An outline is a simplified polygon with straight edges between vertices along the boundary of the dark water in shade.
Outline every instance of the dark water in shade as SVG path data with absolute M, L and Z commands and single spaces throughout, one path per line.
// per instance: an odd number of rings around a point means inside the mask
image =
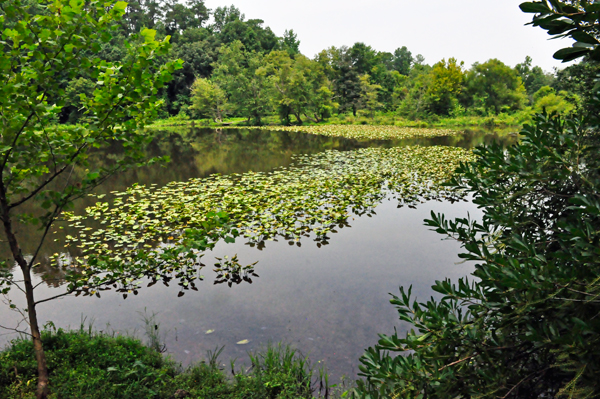
M 314 363 L 325 362 L 334 379 L 344 374 L 353 378 L 357 372 L 358 359 L 365 348 L 376 344 L 379 333 L 392 333 L 395 327 L 404 332 L 405 326 L 398 323 L 394 308 L 389 303 L 389 293 L 398 293 L 398 286 L 413 285 L 413 293 L 423 300 L 432 295 L 430 287 L 436 280 L 448 277 L 453 279 L 470 273 L 471 265 L 458 263 L 459 245 L 452 241 L 442 241 L 440 236 L 423 226 L 423 220 L 433 210 L 454 217 L 480 214 L 471 203 L 426 202 L 415 209 L 397 208 L 395 201 L 385 201 L 376 208 L 376 215 L 348 220 L 351 226 L 333 234 L 329 245 L 319 248 L 310 240 L 303 239 L 301 247 L 289 246 L 287 242 L 269 242 L 263 251 L 245 246 L 242 240 L 234 244 L 221 244 L 204 257 L 206 280 L 199 285 L 199 292 L 187 292 L 185 296 L 177 299 L 178 287 L 153 286 L 125 300 L 115 293 L 105 292 L 102 298 L 67 298 L 42 304 L 37 309 L 43 323 L 50 320 L 60 327 L 78 327 L 82 316 L 93 321 L 96 329 L 135 333 L 141 337 L 144 324 L 138 312 L 157 313 L 156 318 L 165 334 L 168 353 L 186 365 L 206 357 L 206 351 L 225 344 L 221 360 L 226 364 L 230 358 L 238 358 L 238 364 L 249 363 L 246 351 L 263 348 L 270 342 L 289 343 L 310 357 Z M 397 142 L 381 141 L 359 141 L 295 133 L 229 130 L 217 131 L 195 129 L 161 133 L 149 149 L 151 155 L 171 155 L 172 161 L 168 168 L 149 167 L 112 179 L 102 190 L 106 192 L 124 189 L 135 182 L 163 184 L 216 173 L 239 173 L 247 171 L 266 171 L 290 164 L 292 155 L 316 153 L 327 149 L 348 150 L 369 146 L 413 145 L 450 145 L 467 147 L 499 138 L 492 132 L 467 132 L 460 136 Z M 214 256 L 233 255 L 237 253 L 243 265 L 259 261 L 255 269 L 260 276 L 253 283 L 234 286 L 212 285 Z M 43 298 L 62 292 L 58 280 L 41 285 L 36 297 Z M 0 306 L 0 325 L 8 325 L 18 320 L 17 315 Z M 44 273 L 36 279 L 60 278 L 59 274 Z M 60 249 L 50 242 L 44 251 L 52 253 Z M 0 336 L 0 344 L 8 341 L 9 336 Z M 247 345 L 236 345 L 240 340 L 249 340 Z M 15 290 L 13 297 L 19 304 L 20 297 Z M 82 212 L 84 204 L 80 204 L 75 212 Z M 510 136 L 502 136 L 502 140 L 515 140 Z M 21 234 L 35 234 L 24 230 Z

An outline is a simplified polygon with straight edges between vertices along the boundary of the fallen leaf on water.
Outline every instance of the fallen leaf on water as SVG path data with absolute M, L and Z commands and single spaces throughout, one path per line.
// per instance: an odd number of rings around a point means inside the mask
M 214 329 L 210 329 L 206 331 L 205 334 L 210 334 L 214 333 L 215 330 Z
M 240 341 L 239 341 L 235 344 L 240 345 L 244 345 L 249 343 L 249 340 L 245 339 Z

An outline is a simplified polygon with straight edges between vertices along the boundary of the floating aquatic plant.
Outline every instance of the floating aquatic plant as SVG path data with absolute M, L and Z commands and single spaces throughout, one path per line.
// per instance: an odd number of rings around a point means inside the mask
M 251 172 L 226 176 L 214 175 L 210 177 L 170 183 L 163 187 L 134 185 L 125 192 L 115 193 L 114 203 L 100 202 L 88 209 L 85 215 L 69 215 L 78 235 L 67 237 L 67 245 L 77 246 L 83 255 L 71 263 L 80 270 L 104 268 L 108 276 L 115 269 L 122 275 L 125 267 L 131 270 L 129 278 L 115 282 L 115 287 L 123 293 L 135 292 L 143 276 L 168 283 L 172 279 L 178 280 L 182 290 L 196 288 L 193 282 L 199 278 L 201 252 L 222 238 L 232 242 L 232 237 L 243 236 L 248 244 L 262 249 L 266 241 L 282 238 L 299 247 L 301 237 L 311 237 L 319 247 L 328 243 L 330 233 L 346 225 L 349 216 L 369 213 L 387 195 L 395 196 L 401 205 L 414 206 L 418 201 L 445 198 L 455 199 L 460 195 L 445 188 L 440 184 L 447 180 L 459 163 L 473 158 L 470 151 L 452 147 L 414 147 L 368 148 L 349 152 L 329 151 L 312 156 L 298 156 L 291 166 L 267 173 Z M 218 282 L 238 283 L 254 275 L 253 265 L 242 267 L 234 257 L 231 261 L 217 263 Z M 85 294 L 98 293 L 90 288 L 99 285 L 94 276 L 86 284 L 79 275 L 72 283 Z M 102 227 L 97 230 L 89 226 L 99 222 Z M 91 275 L 99 276 L 96 269 Z
M 364 140 L 392 140 L 414 138 L 434 137 L 455 135 L 459 133 L 458 131 L 443 129 L 416 128 L 380 125 L 317 125 L 315 126 L 267 126 L 259 127 L 258 129 L 277 131 L 299 132 L 334 137 L 343 137 L 351 139 Z M 248 127 L 230 126 L 229 128 L 246 128 Z

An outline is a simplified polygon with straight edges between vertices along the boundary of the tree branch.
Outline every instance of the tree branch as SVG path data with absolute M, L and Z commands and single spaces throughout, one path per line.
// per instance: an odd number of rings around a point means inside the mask
M 473 354 L 475 355 L 472 355 L 454 362 L 444 366 L 438 369 L 438 372 L 440 372 L 449 367 L 451 367 L 458 364 L 471 359 L 476 356 L 477 356 L 477 354 Z
M 48 233 L 53 223 L 56 219 L 58 215 L 62 212 L 62 205 L 56 205 L 54 210 L 48 221 L 46 222 L 46 226 L 43 234 L 39 241 L 39 243 L 34 253 L 33 254 L 28 266 L 30 268 L 32 267 L 36 259 Z

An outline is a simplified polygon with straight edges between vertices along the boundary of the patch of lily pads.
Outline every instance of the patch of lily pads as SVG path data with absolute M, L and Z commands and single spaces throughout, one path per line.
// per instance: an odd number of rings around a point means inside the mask
M 150 277 L 154 283 L 161 278 L 166 284 L 172 279 L 177 280 L 182 289 L 196 289 L 194 281 L 200 278 L 202 252 L 221 240 L 231 241 L 236 237 L 243 237 L 247 244 L 262 249 L 269 240 L 285 239 L 292 245 L 301 245 L 301 238 L 313 240 L 317 246 L 326 245 L 335 229 L 347 226 L 351 215 L 370 214 L 383 199 L 391 196 L 397 199 L 400 206 L 413 206 L 422 201 L 434 199 L 459 200 L 462 194 L 451 191 L 441 184 L 448 180 L 459 163 L 473 160 L 472 152 L 460 148 L 436 146 L 409 146 L 389 148 L 366 148 L 348 152 L 328 151 L 313 156 L 298 156 L 291 166 L 268 172 L 251 172 L 223 176 L 219 175 L 168 184 L 163 187 L 135 185 L 124 192 L 114 193 L 116 198 L 112 203 L 100 202 L 86 210 L 86 215 L 68 215 L 72 226 L 77 233 L 67 237 L 67 246 L 76 247 L 82 256 L 56 260 L 96 277 L 81 280 L 81 274 L 71 280 L 70 290 L 87 294 L 99 294 L 95 288 L 112 281 L 117 290 L 124 293 L 136 292 L 143 277 Z M 231 284 L 252 280 L 254 265 L 242 266 L 234 256 L 215 264 L 219 282 Z
M 382 125 L 317 125 L 313 126 L 263 126 L 258 129 L 278 131 L 296 132 L 335 137 L 341 137 L 359 140 L 394 140 L 414 138 L 425 138 L 456 135 L 458 131 L 447 129 L 414 128 Z M 228 128 L 241 128 L 236 126 L 232 126 Z

